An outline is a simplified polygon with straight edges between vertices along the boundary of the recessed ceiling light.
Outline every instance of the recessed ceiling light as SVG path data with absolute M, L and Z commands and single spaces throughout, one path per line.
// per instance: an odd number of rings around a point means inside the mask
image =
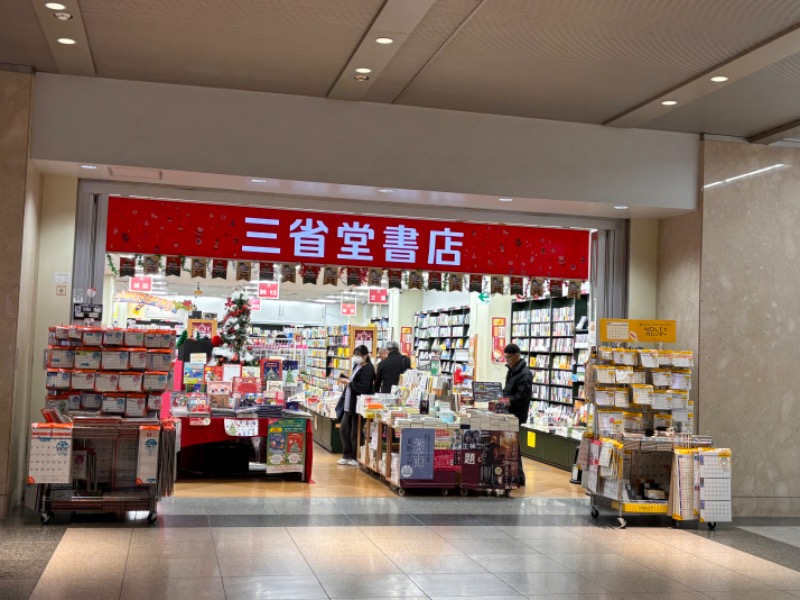
M 255 183 L 267 183 L 268 181 L 267 179 L 259 178 L 252 178 L 251 177 L 250 182 Z
M 62 12 L 56 12 L 53 16 L 57 19 L 61 21 L 67 21 L 72 19 L 73 17 L 70 13 Z
M 674 100 L 666 100 L 661 102 L 661 104 L 664 106 L 673 106 L 678 104 L 678 102 Z
M 77 43 L 74 39 L 70 38 L 59 38 L 57 39 L 58 43 L 65 45 L 74 45 Z
M 625 210 L 629 209 L 629 206 L 623 205 L 614 206 L 614 209 L 619 210 Z
M 361 74 L 355 74 L 353 78 L 357 81 L 362 82 L 367 81 L 371 78 L 367 75 Z
M 718 75 L 720 76 L 715 76 L 710 79 L 712 82 L 719 83 L 723 82 L 728 81 L 729 77 Z
M 499 198 L 499 201 L 502 202 L 510 202 L 514 200 L 512 198 L 504 197 L 503 198 Z
M 98 167 L 95 165 L 88 164 L 84 164 L 80 166 L 83 169 L 92 170 L 96 170 Z
M 381 193 L 392 193 L 395 191 L 392 189 L 384 188 L 382 189 L 378 189 L 377 191 Z
M 65 10 L 66 6 L 60 3 L 53 2 L 49 2 L 45 4 L 45 7 L 51 10 L 57 10 L 55 11 Z
M 375 42 L 379 44 L 386 45 L 392 44 L 394 41 L 392 38 L 388 37 L 379 37 L 375 39 Z
M 362 68 L 357 68 L 356 67 L 355 72 L 362 74 L 368 74 L 372 72 L 372 69 L 364 67 L 360 67 Z

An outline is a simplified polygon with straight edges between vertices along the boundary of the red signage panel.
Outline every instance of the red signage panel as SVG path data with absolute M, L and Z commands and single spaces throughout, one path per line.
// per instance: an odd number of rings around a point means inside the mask
M 279 282 L 259 282 L 258 287 L 258 298 L 269 299 L 275 300 L 279 299 Z
M 249 298 L 249 303 L 251 310 L 256 311 L 260 310 L 261 308 L 261 299 L 259 298 Z
M 402 217 L 385 217 L 171 201 L 110 197 L 106 251 L 123 253 L 176 255 L 318 265 L 332 265 L 446 272 L 546 277 L 584 280 L 588 278 L 589 231 L 418 219 Z
M 129 287 L 129 291 L 144 292 L 152 292 L 152 278 L 145 276 L 136 276 L 130 278 Z
M 371 304 L 388 304 L 388 290 L 383 288 L 377 289 L 370 289 L 368 302 Z
M 341 316 L 356 316 L 356 303 L 341 303 Z

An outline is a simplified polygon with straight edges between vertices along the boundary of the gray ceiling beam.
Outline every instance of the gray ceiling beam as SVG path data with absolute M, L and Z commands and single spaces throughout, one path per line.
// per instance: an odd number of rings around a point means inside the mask
M 60 4 L 65 5 L 65 10 L 53 10 L 46 7 L 45 0 L 30 0 L 34 9 L 50 51 L 55 61 L 59 73 L 72 75 L 95 76 L 96 71 L 83 20 L 78 0 L 58 0 Z M 77 42 L 72 45 L 65 45 L 58 42 L 58 38 L 69 38 Z M 58 13 L 62 15 L 61 19 L 57 18 Z
M 795 26 L 732 58 L 708 70 L 701 74 L 663 92 L 607 120 L 603 125 L 628 128 L 645 127 L 651 121 L 721 89 L 800 52 L 800 27 Z M 717 75 L 728 77 L 727 81 L 720 83 L 711 82 L 710 78 Z M 661 102 L 670 100 L 678 103 L 672 106 L 664 106 Z
M 387 0 L 379 13 L 344 67 L 327 96 L 331 99 L 354 101 L 363 100 L 371 86 L 394 57 L 434 4 L 436 0 Z M 371 72 L 362 76 L 362 80 L 357 80 L 356 68 L 370 68 Z M 393 43 L 385 45 L 376 43 L 376 38 L 387 37 L 392 39 Z

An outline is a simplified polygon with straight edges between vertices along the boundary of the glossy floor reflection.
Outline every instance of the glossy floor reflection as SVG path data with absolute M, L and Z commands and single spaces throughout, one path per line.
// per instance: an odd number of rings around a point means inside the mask
M 243 484 L 220 484 L 238 492 L 238 497 L 219 497 L 203 490 L 220 492 L 215 481 L 180 485 L 178 496 L 160 502 L 158 523 L 148 526 L 144 513 L 79 517 L 72 521 L 61 515 L 43 528 L 36 514 L 20 510 L 0 524 L 0 599 L 161 600 L 286 599 L 477 598 L 526 598 L 538 600 L 785 600 L 800 597 L 800 519 L 745 519 L 712 532 L 697 527 L 671 528 L 669 520 L 654 518 L 629 519 L 628 530 L 616 530 L 614 514 L 591 519 L 587 499 L 566 482 L 566 472 L 528 465 L 529 493 L 560 494 L 564 497 L 443 497 L 431 494 L 397 497 L 377 481 L 353 468 L 336 469 L 321 456 L 315 485 L 256 481 Z M 317 493 L 324 485 L 329 496 Z M 290 493 L 275 493 L 284 486 Z

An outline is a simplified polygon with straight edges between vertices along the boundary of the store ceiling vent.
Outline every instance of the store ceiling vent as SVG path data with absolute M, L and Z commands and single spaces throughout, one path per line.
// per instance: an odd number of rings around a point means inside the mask
M 162 171 L 153 169 L 149 169 L 125 167 L 109 167 L 109 171 L 112 176 L 124 179 L 151 180 L 162 180 Z

